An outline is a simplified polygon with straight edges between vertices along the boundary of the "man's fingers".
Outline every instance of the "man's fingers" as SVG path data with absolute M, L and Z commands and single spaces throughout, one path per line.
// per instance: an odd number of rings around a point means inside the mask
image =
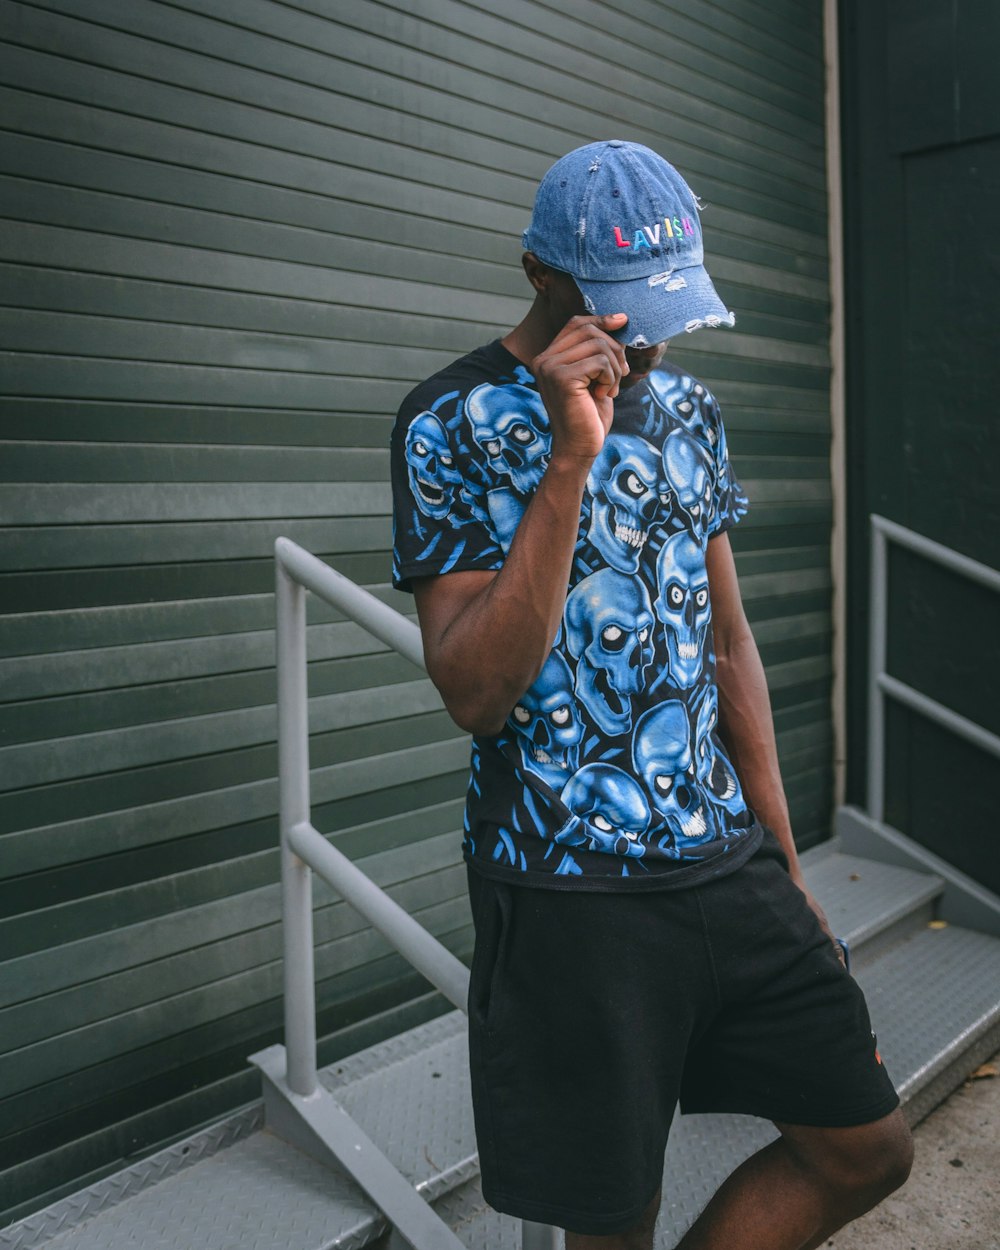
M 532 364 L 534 375 L 541 381 L 545 376 L 554 377 L 560 374 L 566 379 L 568 373 L 577 378 L 585 378 L 589 385 L 599 379 L 599 375 L 590 371 L 597 357 L 603 369 L 605 361 L 613 372 L 615 383 L 630 372 L 624 348 L 599 328 L 594 317 L 586 320 L 574 318 L 546 350 Z
M 611 337 L 609 332 L 620 327 L 628 318 L 623 314 L 608 316 L 579 316 L 570 319 L 549 346 L 530 363 L 551 421 L 554 446 L 557 439 L 583 448 L 591 457 L 598 452 L 610 421 L 610 401 L 617 397 L 622 376 L 630 371 L 623 346 Z
M 593 336 L 576 341 L 557 353 L 537 362 L 542 371 L 551 375 L 564 374 L 580 375 L 589 379 L 594 376 L 588 370 L 595 360 L 608 366 L 618 379 L 630 371 L 624 356 L 612 351 L 604 338 Z
M 550 371 L 550 375 L 555 380 L 578 384 L 583 383 L 596 395 L 596 388 L 604 386 L 608 391 L 618 386 L 622 372 L 616 361 L 603 351 L 597 350 L 573 360 L 556 364 Z
M 589 314 L 579 314 L 569 319 L 560 334 L 570 327 L 585 325 L 596 325 L 602 327 L 611 326 L 617 330 L 627 321 L 627 313 L 622 312 L 610 314 L 599 315 Z
M 573 337 L 556 345 L 556 342 L 540 356 L 539 360 L 551 360 L 558 363 L 569 362 L 581 359 L 599 350 L 624 365 L 626 361 L 624 350 L 614 350 L 620 346 L 593 327 L 588 327 L 588 333 Z
M 620 329 L 628 319 L 625 313 L 602 316 L 580 315 L 570 319 L 542 355 L 560 354 L 574 343 L 598 337 L 625 363 L 625 348 L 610 336 L 610 332 Z

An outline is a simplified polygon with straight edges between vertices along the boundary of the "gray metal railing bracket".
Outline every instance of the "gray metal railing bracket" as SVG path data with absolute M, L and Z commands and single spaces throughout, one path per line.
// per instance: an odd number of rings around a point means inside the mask
M 346 1171 L 391 1223 L 402 1245 L 417 1250 L 465 1250 L 461 1242 L 324 1086 L 320 1085 L 308 1096 L 295 1093 L 286 1082 L 285 1048 L 278 1044 L 250 1057 L 262 1073 L 266 1123 L 271 1131 L 326 1166 L 336 1166 Z

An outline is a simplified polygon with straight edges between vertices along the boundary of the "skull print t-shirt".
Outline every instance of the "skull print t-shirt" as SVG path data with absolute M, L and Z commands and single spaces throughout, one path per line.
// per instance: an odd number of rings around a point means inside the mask
M 518 700 L 499 735 L 473 737 L 463 852 L 469 862 L 488 875 L 543 886 L 601 889 L 663 888 L 692 884 L 736 867 L 757 847 L 761 833 L 716 731 L 718 705 L 705 555 L 708 539 L 734 525 L 747 511 L 747 500 L 731 469 L 718 405 L 703 384 L 667 363 L 617 398 L 611 430 L 588 476 L 561 630 L 536 682 Z M 551 441 L 547 413 L 528 369 L 496 341 L 465 356 L 412 391 L 401 406 L 392 438 L 394 513 L 393 583 L 408 591 L 414 578 L 472 569 L 500 570 L 526 507 L 546 470 Z

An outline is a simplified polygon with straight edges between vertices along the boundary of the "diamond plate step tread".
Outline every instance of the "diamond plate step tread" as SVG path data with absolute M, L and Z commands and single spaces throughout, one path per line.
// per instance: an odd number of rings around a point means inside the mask
M 404 1062 L 410 1057 L 435 1044 L 465 1033 L 465 1015 L 456 1009 L 337 1061 L 321 1069 L 319 1074 L 324 1086 L 335 1092 L 375 1072 L 384 1071 L 393 1065 Z
M 340 1103 L 396 1167 L 428 1199 L 479 1172 L 469 1087 L 468 1045 L 464 1017 L 456 1012 L 456 1019 L 447 1026 L 451 1036 L 439 1036 L 415 1053 L 398 1053 L 385 1068 L 371 1070 L 345 1084 L 336 1084 L 344 1075 L 321 1073 L 321 1080 L 335 1092 Z
M 452 1229 L 468 1250 L 521 1250 L 521 1222 L 511 1217 L 499 1214 L 488 1205 L 483 1197 L 478 1175 L 432 1204 L 435 1211 Z
M 226 1117 L 67 1196 L 11 1225 L 0 1228 L 0 1247 L 22 1250 L 47 1244 L 59 1233 L 124 1201 L 249 1136 L 263 1127 L 265 1110 L 260 1102 L 248 1106 Z
M 867 942 L 875 946 L 880 935 L 891 929 L 905 936 L 907 917 L 914 917 L 912 924 L 920 926 L 930 918 L 930 907 L 944 890 L 942 878 L 831 850 L 820 856 L 808 851 L 802 861 L 806 883 L 821 904 L 835 933 L 847 939 L 854 953 Z
M 122 1248 L 149 1250 L 286 1250 L 290 1247 L 312 1250 L 359 1250 L 385 1225 L 372 1220 L 372 1207 L 352 1181 L 287 1145 L 266 1131 L 261 1131 L 107 1209 L 44 1243 L 46 1250 L 118 1250 Z
M 940 928 L 928 927 L 859 973 L 857 979 L 865 991 L 881 1051 L 904 1100 L 911 1100 L 966 1053 L 989 1047 L 1000 1028 L 1000 938 L 952 926 Z
M 179 1204 L 191 1215 L 176 1245 L 200 1244 L 184 1240 L 191 1228 L 210 1228 L 220 1235 L 219 1247 L 242 1244 L 227 1229 L 241 1229 L 239 1202 L 229 1211 L 229 1196 L 250 1189 L 269 1196 L 269 1210 L 282 1210 L 282 1194 L 291 1200 L 302 1235 L 321 1238 L 294 1242 L 314 1250 L 347 1250 L 367 1244 L 385 1226 L 380 1214 L 352 1181 L 319 1165 L 270 1134 L 259 1134 L 225 1151 L 224 1169 L 235 1179 L 231 1189 L 216 1168 L 207 1168 L 207 1156 L 225 1148 L 230 1120 L 180 1143 L 0 1233 L 0 1248 L 18 1250 L 44 1245 L 59 1250 L 103 1250 L 136 1244 L 128 1229 L 141 1227 L 151 1246 L 170 1245 L 170 1226 L 177 1192 L 184 1195 Z M 465 1016 L 453 1011 L 320 1069 L 320 1078 L 369 1134 L 384 1140 L 386 1153 L 429 1201 L 478 1172 L 469 1100 Z M 312 1181 L 325 1184 L 330 1205 L 301 1196 L 301 1168 Z M 264 1219 L 259 1228 L 259 1246 L 282 1245 L 280 1225 Z M 238 1137 L 248 1125 L 261 1123 L 257 1107 L 241 1114 Z M 211 1194 L 218 1187 L 226 1192 L 223 1203 L 199 1203 L 199 1193 Z

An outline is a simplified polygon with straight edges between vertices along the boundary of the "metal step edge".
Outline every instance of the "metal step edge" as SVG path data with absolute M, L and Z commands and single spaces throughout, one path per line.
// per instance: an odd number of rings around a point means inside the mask
M 1000 1010 L 973 1035 L 965 1037 L 962 1047 L 949 1048 L 933 1075 L 928 1074 L 921 1086 L 906 1091 L 906 1097 L 902 1099 L 908 1122 L 913 1126 L 921 1122 L 965 1082 L 974 1070 L 1000 1050 Z
M 851 927 L 842 935 L 849 944 L 853 970 L 858 971 L 867 967 L 924 928 L 935 918 L 938 903 L 945 885 L 940 878 L 927 876 L 922 885 L 915 884 L 906 897 L 899 897 L 891 906 L 885 906 L 879 914 Z M 912 874 L 918 878 L 923 874 Z
M 435 1211 L 469 1250 L 521 1250 L 521 1221 L 510 1216 L 500 1214 L 490 1207 L 483 1197 L 478 1172 L 475 1177 L 434 1203 Z M 366 1250 L 391 1250 L 387 1240 L 373 1243 Z
M 1000 1020 L 1000 939 L 936 921 L 887 954 L 858 976 L 877 1027 L 886 1018 L 890 1037 L 907 1060 L 906 1074 L 898 1079 L 904 1090 L 921 1088 L 951 1062 L 951 1056 L 971 1047 Z
M 490 1211 L 479 1189 L 479 1165 L 478 1154 L 474 1154 L 432 1180 L 419 1183 L 414 1188 L 457 1233 L 458 1227 L 452 1224 L 455 1209 L 450 1204 L 455 1194 L 478 1193 L 477 1211 L 473 1213 L 463 1209 L 462 1220 L 477 1214 L 480 1206 Z M 358 1221 L 321 1246 L 312 1247 L 308 1250 L 360 1250 L 382 1244 L 381 1237 L 388 1237 L 390 1230 L 382 1213 L 372 1205 L 371 1216 Z M 515 1223 L 519 1231 L 519 1222 L 511 1221 L 512 1227 Z
M 109 1208 L 133 1198 L 171 1176 L 203 1162 L 264 1127 L 264 1104 L 258 1101 L 14 1223 L 0 1229 L 1 1250 L 34 1250 L 73 1228 L 82 1225 Z M 351 1090 L 446 1041 L 465 1031 L 465 1017 L 460 1011 L 451 1011 L 332 1063 L 319 1070 L 320 1080 L 349 1103 Z M 416 1183 L 415 1189 L 432 1202 L 478 1174 L 478 1155 L 471 1151 L 444 1163 L 430 1176 Z M 385 1223 L 376 1207 L 364 1198 L 360 1199 L 369 1209 L 367 1216 L 321 1250 L 347 1250 L 366 1245 Z
M 32 1250 L 83 1227 L 101 1214 L 134 1199 L 163 1182 L 207 1162 L 215 1156 L 257 1134 L 265 1134 L 279 1150 L 296 1153 L 295 1148 L 270 1134 L 263 1125 L 263 1106 L 253 1106 L 177 1143 L 1 1230 L 0 1245 L 6 1250 Z M 317 1244 L 310 1250 L 360 1250 L 386 1229 L 386 1222 L 381 1213 L 357 1188 L 346 1174 L 337 1174 L 339 1188 L 352 1191 L 350 1206 L 363 1209 L 363 1215 L 340 1228 L 336 1236 Z M 464 1157 L 413 1188 L 433 1205 L 479 1176 L 478 1154 Z
M 166 1178 L 195 1166 L 263 1128 L 264 1110 L 262 1102 L 256 1102 L 222 1119 L 19 1220 L 0 1229 L 0 1246 L 5 1250 L 24 1250 L 43 1245 L 69 1229 L 86 1221 L 103 1211 L 135 1196 Z
M 940 876 L 882 862 L 843 850 L 838 837 L 807 850 L 800 858 L 806 883 L 824 908 L 835 932 L 849 942 L 855 969 L 864 966 L 920 928 L 936 914 L 936 908 L 946 884 Z
M 880 1043 L 887 1036 L 893 1049 L 910 1049 L 911 1060 L 895 1080 L 910 1123 L 917 1123 L 958 1087 L 970 1071 L 1000 1048 L 1000 939 L 977 931 L 945 925 L 928 927 L 861 973 L 859 980 L 865 990 Z M 901 1003 L 899 991 L 908 989 L 907 974 L 916 963 L 912 1001 Z
M 318 1075 L 324 1086 L 335 1094 L 366 1079 L 375 1073 L 387 1071 L 390 1067 L 402 1063 L 437 1043 L 448 1040 L 465 1030 L 465 1016 L 460 1010 L 450 1010 L 436 1017 L 338 1060 L 320 1069 Z
M 953 923 L 1000 937 L 1000 897 L 941 857 L 893 827 L 873 819 L 859 808 L 849 805 L 837 808 L 834 818 L 838 841 L 844 848 L 877 861 L 940 875 L 945 884 L 939 915 Z

